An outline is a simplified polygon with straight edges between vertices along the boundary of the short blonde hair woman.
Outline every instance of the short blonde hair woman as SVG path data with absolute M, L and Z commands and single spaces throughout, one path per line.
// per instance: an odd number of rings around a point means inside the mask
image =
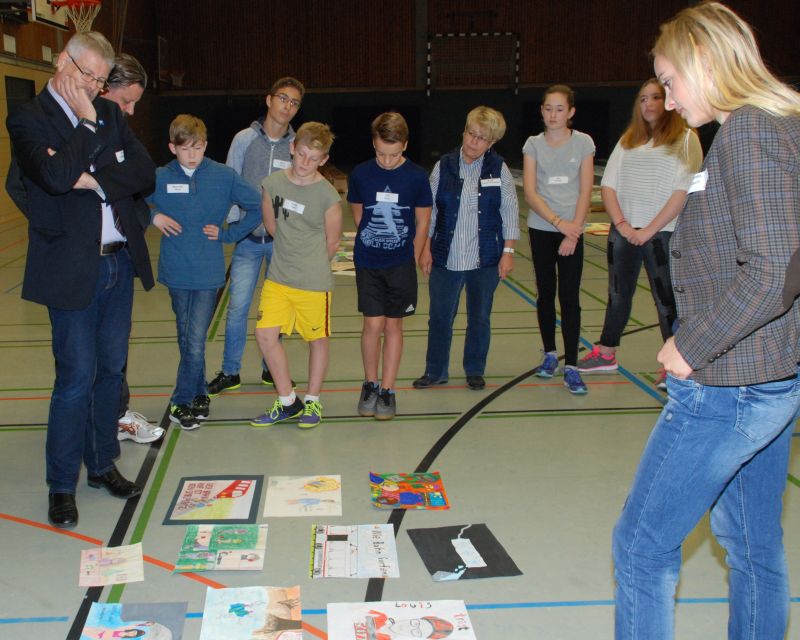
M 669 399 L 647 443 L 629 496 L 614 532 L 613 547 L 616 581 L 616 639 L 671 639 L 674 634 L 674 595 L 680 569 L 682 542 L 708 510 L 712 531 L 726 551 L 729 569 L 729 638 L 756 640 L 785 638 L 788 622 L 789 590 L 781 527 L 782 495 L 786 483 L 791 438 L 800 403 L 800 301 L 786 294 L 791 258 L 800 248 L 800 96 L 765 69 L 750 26 L 720 3 L 703 3 L 682 11 L 664 26 L 653 50 L 656 75 L 667 90 L 666 108 L 675 110 L 693 127 L 715 120 L 721 124 L 702 169 L 694 179 L 671 241 L 672 277 L 680 325 L 657 356 L 667 371 Z

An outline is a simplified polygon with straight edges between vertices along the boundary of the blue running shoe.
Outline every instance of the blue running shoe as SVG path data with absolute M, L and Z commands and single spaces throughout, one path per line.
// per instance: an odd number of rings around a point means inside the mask
M 535 369 L 535 375 L 542 378 L 552 378 L 558 367 L 558 358 L 556 352 L 545 352 L 543 362 Z
M 564 384 L 572 394 L 579 395 L 588 394 L 588 388 L 582 380 L 579 371 L 574 366 L 566 366 L 564 372 Z
M 276 399 L 271 408 L 265 413 L 260 415 L 252 420 L 250 424 L 255 427 L 268 427 L 298 416 L 304 412 L 305 406 L 303 402 L 298 397 L 291 406 L 285 406 L 281 404 L 280 399 Z
M 312 401 L 310 400 L 305 402 L 302 414 L 299 419 L 297 426 L 302 429 L 314 428 L 320 424 L 322 420 L 322 404 L 318 401 Z

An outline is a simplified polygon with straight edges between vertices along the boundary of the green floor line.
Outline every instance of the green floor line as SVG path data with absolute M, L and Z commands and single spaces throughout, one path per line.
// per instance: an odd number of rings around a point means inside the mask
M 230 291 L 227 287 L 215 313 L 215 317 L 208 334 L 207 341 L 211 342 L 215 340 L 223 317 L 227 308 Z
M 788 481 L 796 486 L 800 487 L 800 479 L 791 474 L 788 474 Z
M 174 428 L 170 430 L 170 436 L 155 474 L 135 527 L 128 544 L 135 544 L 142 541 L 146 529 L 152 515 L 153 509 L 164 481 L 167 470 L 181 433 L 180 429 Z M 107 603 L 119 603 L 126 584 L 120 584 L 111 588 Z

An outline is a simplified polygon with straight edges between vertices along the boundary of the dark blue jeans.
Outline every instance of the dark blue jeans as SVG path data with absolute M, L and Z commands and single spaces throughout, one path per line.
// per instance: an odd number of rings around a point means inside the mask
M 609 272 L 608 298 L 603 329 L 600 340 L 601 345 L 611 347 L 619 346 L 622 334 L 630 317 L 633 298 L 642 264 L 644 264 L 649 281 L 652 295 L 655 302 L 662 337 L 664 341 L 672 335 L 672 326 L 677 316 L 675 301 L 671 284 L 669 258 L 669 244 L 672 232 L 662 231 L 657 233 L 646 243 L 640 246 L 632 245 L 612 227 L 609 234 L 607 248 L 607 259 Z
M 425 373 L 436 379 L 447 379 L 449 375 L 449 361 L 453 324 L 458 308 L 462 290 L 466 288 L 467 323 L 463 359 L 463 365 L 466 376 L 483 375 L 489 348 L 491 335 L 490 318 L 494 293 L 499 282 L 497 265 L 465 271 L 453 271 L 433 266 L 429 280 L 429 295 L 430 299 L 429 326 Z
M 205 345 L 207 334 L 215 309 L 217 290 L 190 290 L 169 288 L 169 291 L 176 320 L 177 335 L 180 357 L 176 380 L 176 385 L 170 403 L 177 405 L 190 405 L 196 396 L 208 394 L 205 378 Z
M 52 349 L 55 359 L 55 380 L 51 398 L 46 445 L 46 466 L 47 482 L 52 493 L 75 493 L 82 459 L 90 475 L 103 475 L 114 468 L 113 460 L 119 453 L 117 434 L 117 420 L 123 367 L 126 361 L 130 331 L 134 272 L 128 251 L 124 249 L 101 259 L 95 293 L 89 305 L 79 310 L 48 309 L 52 330 Z

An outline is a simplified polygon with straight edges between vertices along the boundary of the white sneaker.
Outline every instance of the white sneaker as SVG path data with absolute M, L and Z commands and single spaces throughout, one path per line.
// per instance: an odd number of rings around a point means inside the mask
M 149 423 L 143 415 L 134 411 L 128 410 L 124 416 L 118 420 L 118 440 L 123 440 L 130 439 L 138 443 L 149 443 L 160 439 L 165 433 L 164 429 Z

